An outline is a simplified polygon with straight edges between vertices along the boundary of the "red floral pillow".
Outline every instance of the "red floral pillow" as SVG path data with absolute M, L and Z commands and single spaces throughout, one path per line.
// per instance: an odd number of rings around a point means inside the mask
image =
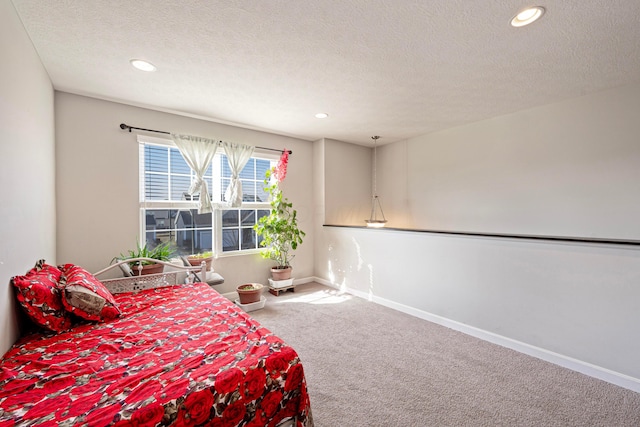
M 39 260 L 34 268 L 29 271 L 25 276 L 15 276 L 10 281 L 16 289 L 18 301 L 32 321 L 38 325 L 55 332 L 59 332 L 68 329 L 72 326 L 71 317 L 62 304 L 59 283 L 62 272 L 54 266 L 47 265 L 44 260 Z
M 112 295 L 104 285 L 92 275 L 81 267 L 71 264 L 66 264 L 59 267 L 66 282 L 62 290 L 62 303 L 68 311 L 86 320 L 99 321 L 110 320 L 118 317 L 121 313 Z

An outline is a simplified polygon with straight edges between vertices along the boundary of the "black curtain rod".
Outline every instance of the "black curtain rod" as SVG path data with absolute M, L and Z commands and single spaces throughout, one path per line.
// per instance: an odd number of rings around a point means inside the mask
M 126 129 L 130 132 L 133 130 L 138 130 L 157 133 L 166 134 L 171 134 L 170 132 L 150 129 L 141 128 L 137 127 L 130 126 L 123 123 L 121 123 L 119 127 L 124 130 Z M 275 149 L 271 148 L 261 147 L 256 146 L 255 148 L 257 148 L 263 150 L 273 151 L 280 152 L 284 152 L 284 150 Z M 286 150 L 290 154 L 292 154 L 292 150 Z

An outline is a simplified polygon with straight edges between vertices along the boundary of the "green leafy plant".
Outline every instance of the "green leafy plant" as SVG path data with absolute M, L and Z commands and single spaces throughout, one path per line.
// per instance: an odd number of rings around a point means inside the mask
M 243 284 L 245 285 L 238 286 L 237 289 L 240 290 L 250 291 L 251 290 L 257 290 L 262 289 L 262 286 L 258 286 L 254 284 Z
M 213 256 L 213 252 L 212 251 L 208 251 L 206 252 L 189 255 L 189 258 L 198 259 L 204 259 L 209 258 Z
M 125 260 L 133 258 L 149 258 L 161 261 L 169 261 L 176 251 L 171 246 L 170 242 L 163 242 L 151 249 L 148 247 L 146 242 L 141 247 L 139 240 L 136 241 L 136 250 L 129 250 L 127 256 L 121 253 L 119 257 L 116 257 L 120 260 Z M 150 261 L 143 261 L 141 265 L 148 265 L 153 263 Z M 137 263 L 129 263 L 133 267 Z
M 294 256 L 290 252 L 297 249 L 298 245 L 302 243 L 305 233 L 298 228 L 297 217 L 297 212 L 287 198 L 284 198 L 277 182 L 270 182 L 274 169 L 266 171 L 264 183 L 265 185 L 264 189 L 270 194 L 270 200 L 271 210 L 269 214 L 260 218 L 254 228 L 258 236 L 262 236 L 263 240 L 260 242 L 260 246 L 266 248 L 260 252 L 263 258 L 274 260 L 277 264 L 278 268 L 285 268 L 290 266 L 290 263 Z

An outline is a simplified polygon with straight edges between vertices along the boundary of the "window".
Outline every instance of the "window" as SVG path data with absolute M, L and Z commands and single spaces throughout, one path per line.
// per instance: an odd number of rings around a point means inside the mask
M 221 245 L 218 252 L 228 252 L 254 250 L 259 248 L 259 241 L 253 227 L 261 217 L 269 214 L 268 194 L 263 190 L 265 172 L 273 166 L 271 161 L 253 157 L 245 166 L 240 174 L 243 192 L 243 207 L 230 209 L 223 208 L 220 213 L 221 221 Z M 230 183 L 231 172 L 225 155 L 220 155 L 220 167 L 222 171 L 219 190 L 222 195 Z
M 239 208 L 227 208 L 224 203 L 224 193 L 230 182 L 231 173 L 223 150 L 218 151 L 205 175 L 214 208 L 214 213 L 198 214 L 198 194 L 191 196 L 187 194 L 193 174 L 176 147 L 168 140 L 139 136 L 140 148 L 140 204 L 142 237 L 151 248 L 165 241 L 171 241 L 181 255 L 214 250 L 217 255 L 257 251 L 260 243 L 253 228 L 258 220 L 269 213 L 268 193 L 263 190 L 265 172 L 275 165 L 277 159 L 268 155 L 263 156 L 254 154 L 240 174 L 243 192 L 243 206 Z

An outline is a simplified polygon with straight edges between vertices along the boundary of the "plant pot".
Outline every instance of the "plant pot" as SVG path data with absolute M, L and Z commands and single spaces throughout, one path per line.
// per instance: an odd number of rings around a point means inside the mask
M 131 269 L 134 275 L 134 276 L 153 274 L 162 273 L 164 269 L 164 265 L 162 264 L 154 263 L 156 264 L 149 264 L 141 266 L 143 267 L 141 272 L 140 273 L 138 269 L 139 265 L 134 265 Z
M 245 283 L 237 287 L 239 298 L 241 304 L 248 304 L 258 302 L 260 301 L 263 287 L 263 285 L 258 283 Z
M 206 269 L 207 271 L 211 271 L 213 257 L 201 258 L 197 258 L 189 256 L 187 259 L 190 264 L 190 265 L 199 267 L 203 261 L 206 263 Z
M 279 281 L 280 280 L 286 280 L 291 278 L 292 271 L 292 267 L 288 266 L 290 267 L 273 267 L 271 270 L 273 280 Z

